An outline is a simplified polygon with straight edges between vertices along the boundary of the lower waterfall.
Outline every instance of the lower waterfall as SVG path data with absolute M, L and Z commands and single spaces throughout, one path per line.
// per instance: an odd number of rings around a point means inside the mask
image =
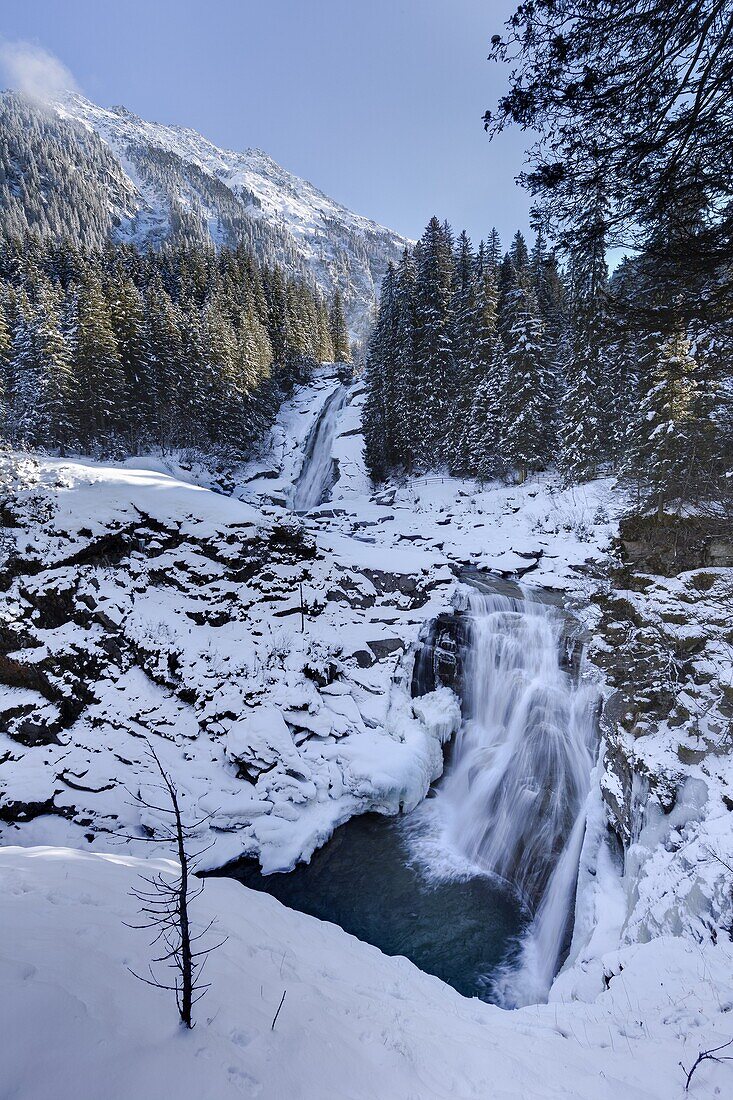
M 436 878 L 449 873 L 451 864 L 464 874 L 478 871 L 498 876 L 516 890 L 532 918 L 515 959 L 491 980 L 492 998 L 509 1008 L 545 999 L 566 945 L 572 912 L 596 736 L 596 690 L 574 680 L 568 667 L 564 618 L 558 610 L 519 592 L 517 597 L 474 592 L 470 594 L 468 644 L 464 668 L 464 724 L 456 739 L 448 769 L 433 799 L 429 800 L 414 835 L 417 858 L 436 867 Z
M 462 694 L 464 718 L 443 777 L 414 811 L 394 817 L 368 814 L 351 818 L 304 864 L 287 873 L 262 875 L 257 859 L 246 858 L 222 870 L 252 888 L 269 892 L 287 905 L 333 923 L 391 955 L 403 955 L 465 994 L 513 1007 L 545 1000 L 568 945 L 596 739 L 596 691 L 576 677 L 577 638 L 565 613 L 535 599 L 515 585 L 504 584 L 505 594 L 471 591 L 467 613 L 437 619 L 413 675 L 413 687 L 426 693 L 442 682 L 451 682 Z

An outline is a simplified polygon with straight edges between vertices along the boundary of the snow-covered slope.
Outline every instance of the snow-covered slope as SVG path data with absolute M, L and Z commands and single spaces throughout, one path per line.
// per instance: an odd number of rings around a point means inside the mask
M 72 93 L 53 105 L 59 118 L 93 130 L 109 148 L 129 181 L 129 191 L 120 203 L 120 188 L 110 191 L 109 199 L 118 238 L 144 244 L 157 242 L 180 231 L 210 237 L 217 244 L 247 241 L 269 258 L 310 273 L 326 291 L 338 286 L 343 291 L 353 329 L 363 335 L 368 325 L 376 293 L 388 261 L 397 257 L 408 240 L 339 204 L 310 183 L 291 174 L 261 150 L 251 149 L 239 152 L 219 148 L 192 129 L 149 122 L 120 107 L 105 109 Z
M 0 1095 L 15 1100 L 155 1100 L 168 1095 L 184 1100 L 256 1098 L 267 1100 L 669 1100 L 682 1097 L 685 1076 L 678 1063 L 691 1067 L 701 1049 L 725 1043 L 730 1036 L 731 946 L 666 938 L 599 958 L 587 972 L 588 1000 L 537 1006 L 511 1013 L 462 996 L 402 958 L 389 958 L 336 927 L 288 909 L 266 894 L 250 892 L 234 881 L 210 880 L 191 909 L 195 932 L 216 920 L 208 943 L 227 937 L 223 947 L 208 958 L 206 977 L 212 987 L 196 1009 L 197 1026 L 190 1033 L 179 1028 L 173 994 L 142 984 L 129 971 L 145 974 L 156 949 L 149 947 L 150 934 L 129 927 L 141 921 L 131 891 L 152 868 L 147 861 L 50 848 L 0 849 L 0 985 Z M 696 1072 L 690 1094 L 695 1099 L 731 1096 L 733 1063 L 703 1062 Z M 272 1022 L 284 992 L 285 998 L 274 1029 Z

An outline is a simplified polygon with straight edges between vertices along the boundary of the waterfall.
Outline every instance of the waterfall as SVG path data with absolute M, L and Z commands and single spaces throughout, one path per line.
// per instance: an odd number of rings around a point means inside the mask
M 509 1007 L 545 999 L 566 943 L 573 905 L 595 742 L 596 691 L 575 681 L 567 668 L 565 623 L 561 612 L 519 591 L 518 597 L 472 592 L 469 607 L 469 646 L 465 657 L 464 722 L 453 749 L 450 765 L 430 809 L 432 842 L 456 857 L 456 862 L 499 876 L 518 892 L 532 917 L 521 943 L 518 958 L 493 981 L 493 992 L 499 1002 Z
M 332 454 L 337 418 L 347 399 L 348 388 L 345 384 L 333 391 L 326 401 L 307 440 L 303 464 L 293 491 L 292 506 L 295 511 L 307 511 L 323 503 L 333 485 L 335 472 L 335 465 Z

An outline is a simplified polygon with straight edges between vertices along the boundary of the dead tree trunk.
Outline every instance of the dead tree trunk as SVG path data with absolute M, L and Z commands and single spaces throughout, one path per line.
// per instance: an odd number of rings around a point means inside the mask
M 193 947 L 211 928 L 213 921 L 194 936 L 191 930 L 190 903 L 203 892 L 203 881 L 192 891 L 191 882 L 195 864 L 186 846 L 196 830 L 207 818 L 190 825 L 184 823 L 177 789 L 153 748 L 148 744 L 149 754 L 162 778 L 160 789 L 166 793 L 171 806 L 155 806 L 138 794 L 134 799 L 141 807 L 172 817 L 171 825 L 162 825 L 153 835 L 143 839 L 153 843 L 168 842 L 175 846 L 180 866 L 180 876 L 172 881 L 161 872 L 142 877 L 147 886 L 134 890 L 133 894 L 140 903 L 144 922 L 133 927 L 157 930 L 152 943 L 162 942 L 166 947 L 165 953 L 154 959 L 154 963 L 165 964 L 174 971 L 173 984 L 167 983 L 157 977 L 150 964 L 150 979 L 130 971 L 146 984 L 174 991 L 181 1022 L 188 1029 L 193 1028 L 193 1007 L 207 991 L 210 983 L 201 983 L 201 971 L 208 955 L 222 945 L 223 941 L 212 947 L 197 950 Z

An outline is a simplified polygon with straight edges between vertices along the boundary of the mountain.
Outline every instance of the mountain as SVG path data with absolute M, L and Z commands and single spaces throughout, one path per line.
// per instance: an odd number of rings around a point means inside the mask
M 193 129 L 148 122 L 120 106 L 105 110 L 77 94 L 69 94 L 44 109 L 8 91 L 0 95 L 0 227 L 19 233 L 31 227 L 43 234 L 67 235 L 86 245 L 99 246 L 108 238 L 155 248 L 169 239 L 212 240 L 216 246 L 248 243 L 261 258 L 313 278 L 324 291 L 342 290 L 352 333 L 362 338 L 369 329 L 377 291 L 389 259 L 395 260 L 410 241 L 335 202 L 312 184 L 293 175 L 260 150 L 231 151 L 219 148 Z

